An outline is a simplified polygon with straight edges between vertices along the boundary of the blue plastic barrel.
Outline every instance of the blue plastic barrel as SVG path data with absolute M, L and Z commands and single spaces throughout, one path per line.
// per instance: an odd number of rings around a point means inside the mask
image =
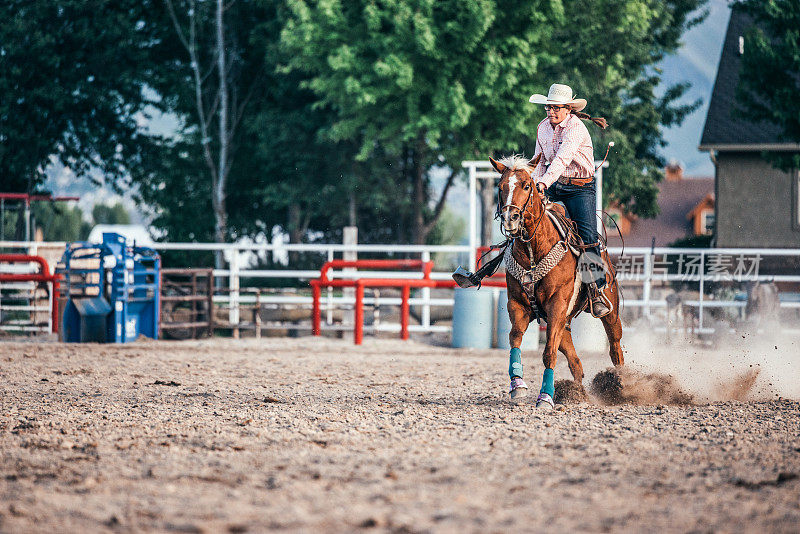
M 507 311 L 508 295 L 507 290 L 503 289 L 499 293 L 497 305 L 497 348 L 502 349 L 510 349 L 509 336 L 511 329 L 511 322 Z M 524 335 L 520 349 L 537 351 L 539 347 L 539 323 L 533 320 L 529 325 Z
M 491 348 L 492 339 L 493 313 L 494 309 L 492 292 L 486 289 L 478 290 L 474 288 L 455 288 L 452 334 L 452 348 Z

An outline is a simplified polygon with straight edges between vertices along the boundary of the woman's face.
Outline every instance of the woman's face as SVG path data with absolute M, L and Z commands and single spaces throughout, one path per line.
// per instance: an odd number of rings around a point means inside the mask
M 550 122 L 554 126 L 562 122 L 566 118 L 570 111 L 569 107 L 565 105 L 545 105 L 544 107 L 548 118 Z

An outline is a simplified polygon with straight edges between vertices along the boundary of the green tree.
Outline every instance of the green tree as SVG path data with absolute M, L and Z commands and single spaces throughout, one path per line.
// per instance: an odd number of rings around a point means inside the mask
M 358 143 L 358 161 L 368 161 L 381 151 L 400 162 L 377 178 L 407 185 L 404 195 L 412 201 L 413 242 L 423 242 L 441 212 L 443 197 L 431 203 L 429 187 L 430 171 L 440 165 L 451 169 L 448 187 L 457 175 L 461 161 L 531 147 L 540 110 L 525 102 L 532 92 L 544 92 L 554 80 L 568 83 L 589 100 L 596 114 L 605 114 L 614 126 L 607 134 L 592 130 L 598 147 L 613 139 L 618 147 L 614 165 L 608 173 L 607 193 L 633 213 L 649 217 L 657 212 L 655 197 L 664 162 L 657 152 L 663 144 L 661 128 L 680 122 L 696 105 L 677 105 L 687 86 L 669 87 L 660 98 L 655 95 L 660 78 L 654 63 L 678 47 L 680 34 L 703 17 L 691 16 L 706 0 L 637 1 L 607 0 L 470 1 L 396 0 L 386 2 L 326 0 L 295 0 L 288 2 L 293 14 L 282 32 L 282 42 L 290 55 L 287 68 L 310 76 L 304 85 L 315 93 L 321 105 L 335 110 L 335 118 L 322 132 L 330 139 Z
M 548 31 L 542 23 L 550 5 L 558 2 L 509 2 L 498 11 L 516 14 L 496 21 L 497 3 L 487 0 L 468 1 L 398 0 L 383 2 L 309 2 L 298 0 L 289 3 L 293 14 L 283 31 L 283 44 L 290 53 L 289 68 L 306 73 L 312 78 L 304 84 L 318 96 L 321 104 L 337 110 L 334 119 L 323 132 L 330 139 L 358 143 L 357 161 L 369 161 L 382 153 L 397 163 L 374 178 L 401 184 L 400 195 L 411 200 L 411 241 L 423 244 L 442 211 L 447 192 L 460 170 L 460 162 L 467 154 L 480 153 L 490 145 L 495 149 L 509 145 L 512 134 L 522 134 L 525 113 L 507 116 L 510 124 L 498 124 L 498 106 L 507 110 L 512 90 L 532 85 L 528 75 L 535 69 L 536 59 L 529 51 Z M 441 197 L 430 199 L 430 172 L 443 164 L 451 170 Z M 495 32 L 502 26 L 503 42 Z M 544 7 L 541 16 L 532 5 Z M 497 105 L 489 102 L 493 94 Z
M 152 79 L 161 53 L 161 43 L 148 19 L 154 0 L 100 0 L 93 2 L 78 0 L 7 0 L 0 4 L 0 110 L 0 174 L 5 191 L 35 192 L 44 179 L 44 170 L 54 155 L 78 175 L 84 175 L 94 166 L 113 179 L 122 179 L 130 168 L 140 165 L 142 150 L 152 139 L 138 128 L 137 120 L 159 103 L 147 89 L 148 80 Z
M 41 202 L 32 202 L 31 210 L 34 226 L 42 230 L 44 241 L 61 241 L 68 242 L 85 240 L 91 230 L 91 224 L 83 219 L 83 213 L 78 206 L 65 205 L 61 203 Z
M 777 125 L 781 128 L 783 139 L 788 142 L 800 143 L 800 104 L 796 96 L 800 93 L 800 6 L 796 0 L 739 0 L 733 9 L 742 9 L 753 17 L 755 24 L 745 36 L 744 49 L 736 97 L 740 114 L 755 122 L 769 122 Z M 788 153 L 770 153 L 767 158 L 781 169 L 800 168 L 800 152 Z
M 130 224 L 131 219 L 129 214 L 126 209 L 121 203 L 118 202 L 112 205 L 100 204 L 93 205 L 92 216 L 95 224 Z

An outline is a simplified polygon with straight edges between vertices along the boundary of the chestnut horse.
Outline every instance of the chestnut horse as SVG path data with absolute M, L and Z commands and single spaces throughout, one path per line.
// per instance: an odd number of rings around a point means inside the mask
M 504 232 L 511 240 L 510 259 L 506 251 L 506 277 L 508 289 L 508 311 L 512 327 L 509 335 L 511 348 L 509 372 L 511 379 L 511 398 L 523 395 L 528 391 L 523 379 L 520 346 L 524 334 L 533 318 L 533 303 L 547 322 L 546 342 L 543 354 L 544 372 L 542 391 L 537 402 L 537 407 L 553 408 L 553 371 L 559 349 L 565 356 L 575 383 L 582 384 L 583 369 L 574 347 L 570 327 L 570 321 L 587 306 L 588 292 L 578 270 L 579 259 L 575 251 L 568 251 L 569 237 L 563 239 L 547 210 L 551 210 L 564 215 L 564 207 L 549 202 L 539 194 L 530 174 L 537 163 L 518 156 L 513 156 L 496 161 L 490 158 L 491 165 L 502 175 L 499 185 L 498 207 Z M 624 361 L 620 344 L 622 329 L 619 313 L 619 287 L 606 250 L 602 251 L 606 281 L 604 295 L 612 305 L 612 312 L 601 318 L 610 346 L 610 355 L 613 365 L 622 366 Z M 520 266 L 534 280 L 526 280 L 525 286 L 513 273 L 509 263 L 519 271 Z

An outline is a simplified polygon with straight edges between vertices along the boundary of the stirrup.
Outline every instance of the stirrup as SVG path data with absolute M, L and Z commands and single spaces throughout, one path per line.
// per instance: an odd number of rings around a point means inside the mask
M 554 402 L 552 398 L 549 394 L 542 392 L 541 391 L 537 398 L 536 404 L 536 408 L 554 409 Z
M 474 278 L 474 274 L 464 268 L 459 266 L 451 275 L 454 280 L 460 288 L 480 287 L 480 281 L 476 282 Z
M 597 286 L 593 284 L 593 286 L 590 286 L 589 297 L 588 302 L 589 306 L 589 310 L 592 316 L 596 318 L 601 318 L 606 316 L 613 311 L 613 305 L 610 301 L 605 295 Z M 608 311 L 599 315 L 595 312 L 594 307 L 594 302 L 593 302 L 595 298 L 599 298 L 604 305 L 606 306 Z

